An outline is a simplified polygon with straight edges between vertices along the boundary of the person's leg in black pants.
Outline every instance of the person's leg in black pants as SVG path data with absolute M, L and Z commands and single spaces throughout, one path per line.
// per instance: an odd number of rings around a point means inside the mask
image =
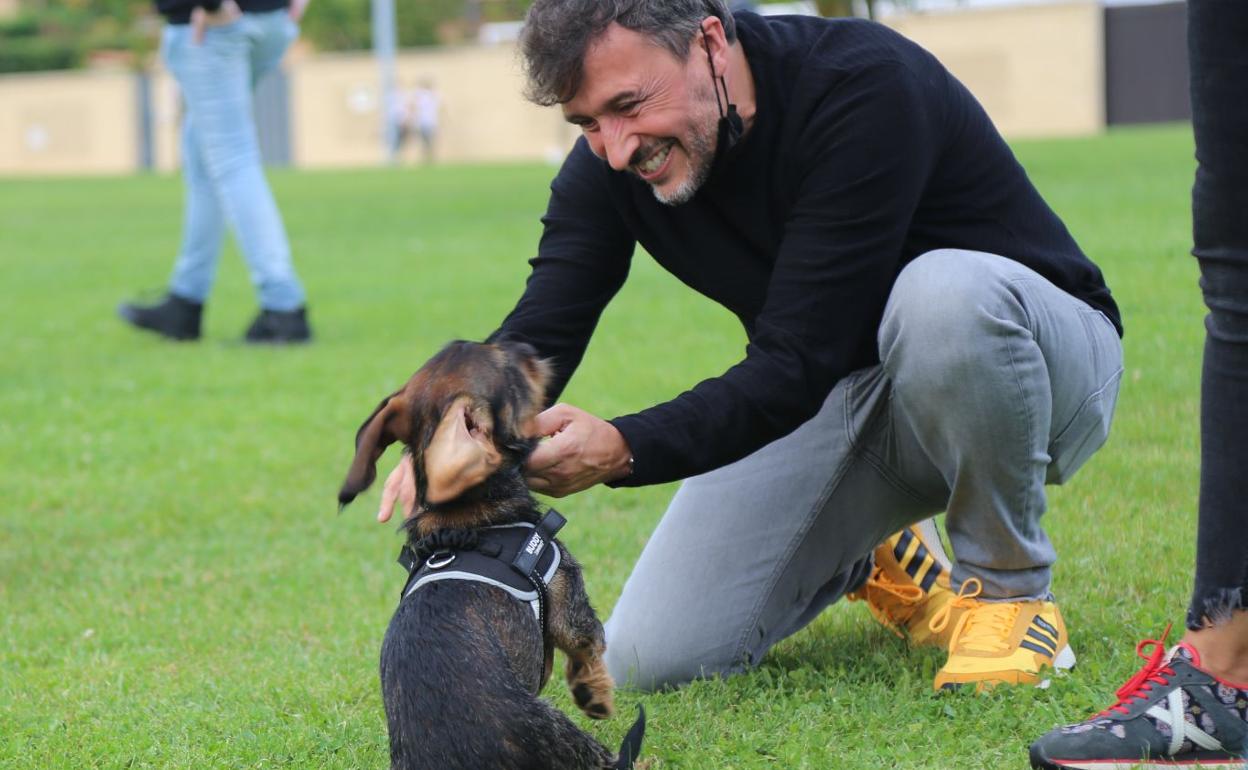
M 1118 694 L 1118 703 L 1082 723 L 1054 729 L 1031 745 L 1031 760 L 1035 768 L 1103 768 L 1109 766 L 1171 767 L 1244 768 L 1248 749 L 1248 396 L 1248 0 L 1188 0 L 1192 109 L 1198 168 L 1192 195 L 1194 254 L 1200 262 L 1202 292 L 1208 309 L 1201 392 L 1201 464 L 1195 581 L 1183 640 L 1167 654 L 1161 641 L 1153 641 L 1150 661 Z
M 1187 621 L 1188 629 L 1199 632 L 1209 626 L 1237 625 L 1241 646 L 1248 648 L 1245 603 L 1248 598 L 1248 4 L 1240 0 L 1195 0 L 1189 6 L 1189 54 L 1192 66 L 1193 124 L 1199 165 L 1193 190 L 1194 253 L 1201 265 L 1201 286 L 1208 309 L 1202 387 L 1200 504 L 1195 587 Z M 1248 669 L 1248 662 L 1240 661 L 1240 669 Z

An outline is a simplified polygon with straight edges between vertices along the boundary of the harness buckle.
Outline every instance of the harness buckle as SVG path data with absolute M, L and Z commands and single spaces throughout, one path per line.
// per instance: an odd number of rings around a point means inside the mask
M 456 553 L 449 551 L 437 551 L 429 557 L 426 562 L 426 566 L 431 569 L 440 569 L 449 565 L 456 559 Z

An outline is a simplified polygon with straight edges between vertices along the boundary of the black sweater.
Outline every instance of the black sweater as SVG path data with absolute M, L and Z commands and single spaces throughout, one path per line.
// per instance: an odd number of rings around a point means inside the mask
M 222 0 L 155 0 L 157 10 L 172 24 L 188 24 L 193 8 L 201 6 L 207 10 L 214 11 L 220 7 Z M 263 12 L 287 8 L 290 0 L 235 0 L 244 12 Z
M 1122 332 L 1118 311 L 1097 267 L 1083 254 L 1059 218 L 1044 202 L 976 99 L 926 51 L 884 26 L 859 20 L 761 16 L 737 14 L 739 36 L 756 84 L 756 113 L 751 130 L 732 152 L 719 159 L 707 183 L 689 203 L 672 208 L 656 201 L 647 184 L 629 173 L 615 172 L 580 139 L 553 181 L 544 230 L 524 294 L 498 332 L 528 341 L 555 363 L 556 377 L 549 396 L 556 399 L 581 359 L 601 312 L 623 283 L 637 242 L 679 280 L 735 313 L 749 337 L 743 361 L 664 404 L 612 420 L 634 453 L 634 472 L 619 485 L 644 485 L 683 478 L 725 465 L 790 432 L 815 414 L 837 381 L 852 371 L 878 362 L 876 335 L 886 300 L 899 271 L 919 254 L 942 247 L 978 250 L 1014 258 L 1106 314 Z

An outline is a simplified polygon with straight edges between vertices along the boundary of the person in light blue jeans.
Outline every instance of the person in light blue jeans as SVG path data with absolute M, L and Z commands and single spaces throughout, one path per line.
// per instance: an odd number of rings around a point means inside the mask
M 295 273 L 284 223 L 263 171 L 252 105 L 253 90 L 262 76 L 274 69 L 298 34 L 298 19 L 306 2 L 291 6 L 284 0 L 225 1 L 214 8 L 207 3 L 157 2 L 168 21 L 162 40 L 162 56 L 181 88 L 185 109 L 181 143 L 186 192 L 182 242 L 165 298 L 155 305 L 122 304 L 119 314 L 131 324 L 176 339 L 198 339 L 203 306 L 211 292 L 226 226 L 231 230 L 248 265 L 261 310 L 244 337 L 249 342 L 276 343 L 306 342 L 311 336 L 306 316 L 304 289 Z

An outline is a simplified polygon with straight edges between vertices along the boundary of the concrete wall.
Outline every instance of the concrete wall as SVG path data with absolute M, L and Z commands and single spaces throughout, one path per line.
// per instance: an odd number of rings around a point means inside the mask
M 409 90 L 422 81 L 430 81 L 441 98 L 439 134 L 436 146 L 437 162 L 461 163 L 561 158 L 577 134 L 556 111 L 535 107 L 521 98 L 522 78 L 512 45 L 501 46 L 449 48 L 402 52 L 396 59 L 397 87 Z M 297 49 L 284 65 L 289 85 L 290 154 L 293 165 L 312 168 L 369 166 L 384 163 L 387 156 L 382 141 L 384 117 L 380 70 L 373 56 L 361 53 L 312 55 Z M 166 171 L 178 168 L 180 113 L 176 82 L 166 71 L 154 70 L 151 89 L 155 168 Z M 411 163 L 423 161 L 418 142 L 411 140 L 405 148 L 401 161 Z
M 1095 1 L 1081 0 L 1071 3 L 901 15 L 884 21 L 933 52 L 977 95 L 1004 134 L 1011 137 L 1092 134 L 1105 128 L 1105 53 L 1104 12 Z M 0 174 L 127 173 L 142 166 L 139 88 L 131 72 L 85 72 L 0 76 Z M 411 89 L 420 80 L 431 80 L 443 99 L 437 157 L 440 162 L 559 160 L 578 134 L 554 108 L 537 108 L 521 98 L 522 77 L 512 44 L 408 51 L 398 56 L 398 86 Z M 300 167 L 341 167 L 379 165 L 386 157 L 381 141 L 383 112 L 378 65 L 368 54 L 311 54 L 298 46 L 287 59 L 290 160 Z M 148 88 L 151 165 L 168 172 L 178 167 L 179 100 L 175 81 L 155 64 Z M 413 141 L 404 160 L 416 162 L 421 154 Z
M 436 155 L 440 162 L 478 162 L 504 160 L 532 160 L 563 155 L 575 134 L 557 111 L 535 107 L 521 98 L 522 77 L 512 45 L 454 48 L 402 53 L 397 59 L 397 85 L 410 90 L 421 80 L 429 80 L 442 99 Z M 370 56 L 355 54 L 309 56 L 291 70 L 291 111 L 293 158 L 296 165 L 313 167 L 371 165 L 384 161 L 385 155 L 381 140 L 383 115 L 379 67 Z M 414 141 L 406 152 L 408 161 L 420 157 Z
M 135 74 L 125 72 L 66 72 L 0 77 L 0 173 L 17 175 L 120 173 L 132 172 L 139 166 L 140 128 L 138 120 L 138 88 Z
M 180 93 L 176 81 L 170 73 L 162 69 L 151 73 L 149 89 L 150 107 L 149 119 L 152 131 L 153 146 L 152 151 L 153 169 L 164 172 L 176 171 L 179 167 L 181 154 L 180 143 L 181 110 Z
M 129 173 L 142 167 L 142 120 L 150 126 L 152 166 L 164 172 L 179 168 L 181 107 L 176 80 L 157 63 L 149 74 L 149 113 L 141 116 L 137 76 L 127 72 L 77 72 L 0 75 L 0 175 Z M 438 49 L 400 54 L 397 63 L 399 87 L 411 88 L 420 80 L 430 80 L 442 98 L 437 160 L 457 163 L 561 158 L 577 134 L 555 110 L 535 107 L 521 98 L 522 78 L 511 45 L 493 47 Z M 384 161 L 379 67 L 368 54 L 296 54 L 288 60 L 291 161 L 302 167 L 374 166 Z M 404 155 L 408 162 L 416 161 L 421 153 L 413 141 Z
M 1060 4 L 973 9 L 894 16 L 883 21 L 931 51 L 976 95 L 1004 135 L 1014 137 L 1079 135 L 1098 132 L 1105 127 L 1104 11 L 1097 2 L 1083 1 Z

